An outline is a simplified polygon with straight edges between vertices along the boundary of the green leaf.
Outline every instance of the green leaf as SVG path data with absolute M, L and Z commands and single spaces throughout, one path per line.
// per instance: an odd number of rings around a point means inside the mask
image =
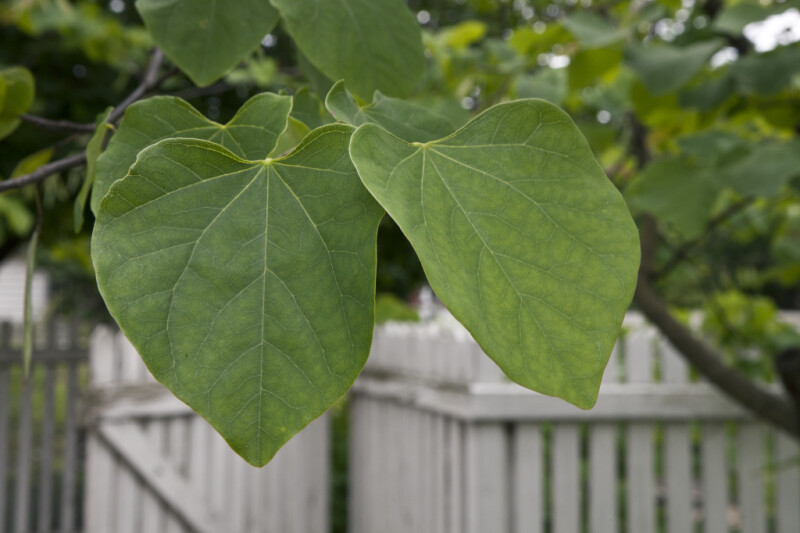
M 624 39 L 628 33 L 627 29 L 611 23 L 598 15 L 590 11 L 582 11 L 578 10 L 563 18 L 560 22 L 577 40 L 580 45 L 585 48 L 600 48 L 620 41 Z
M 617 48 L 600 48 L 602 49 L 581 50 L 572 56 L 569 66 L 567 68 L 568 74 L 569 90 L 574 91 L 595 84 L 600 80 L 606 80 L 611 75 L 619 71 L 619 66 L 622 60 L 622 51 Z
M 685 239 L 693 239 L 701 235 L 706 225 L 715 201 L 722 189 L 718 175 L 683 158 L 671 158 L 650 163 L 646 168 L 627 189 L 625 195 L 633 210 L 652 214 L 660 221 L 679 233 Z
M 567 95 L 568 89 L 567 71 L 563 69 L 542 68 L 533 74 L 524 74 L 516 77 L 514 85 L 514 92 L 517 98 L 541 98 L 557 105 L 562 104 Z
M 376 90 L 372 103 L 361 108 L 347 90 L 343 81 L 339 81 L 332 87 L 325 100 L 325 105 L 332 115 L 338 120 L 354 126 L 370 123 L 378 124 L 391 133 L 409 142 L 417 141 L 424 142 L 441 138 L 453 132 L 457 127 L 444 117 L 433 113 L 422 107 L 403 100 L 387 97 Z
M 639 254 L 637 230 L 619 193 L 606 178 L 576 126 L 563 111 L 541 100 L 524 100 L 494 106 L 448 138 L 428 143 L 406 143 L 374 124 L 362 125 L 354 134 L 349 152 L 364 184 L 401 228 L 418 254 L 432 288 L 459 321 L 466 326 L 485 352 L 516 382 L 543 393 L 558 396 L 584 409 L 594 405 L 602 374 L 635 286 Z
M 294 149 L 311 131 L 304 123 L 290 116 L 288 120 L 287 128 L 279 138 L 275 147 L 268 157 L 278 157 L 288 153 Z
M 441 42 L 447 46 L 457 50 L 463 50 L 483 39 L 487 31 L 487 27 L 484 22 L 476 20 L 468 20 L 442 29 L 439 35 Z
M 12 172 L 9 178 L 16 178 L 34 171 L 38 168 L 50 162 L 54 151 L 53 148 L 46 148 L 33 153 L 27 156 L 17 163 Z
M 35 222 L 35 216 L 26 206 L 23 202 L 8 195 L 0 195 L 0 215 L 6 222 L 11 233 L 17 236 L 27 236 L 33 227 Z
M 208 85 L 224 75 L 257 48 L 262 38 L 273 29 L 278 20 L 278 14 L 267 0 L 239 0 L 222 2 L 215 0 L 137 0 L 135 5 L 154 40 L 171 60 L 179 67 L 198 85 Z
M 724 41 L 717 39 L 712 39 L 681 47 L 665 44 L 647 46 L 631 45 L 626 50 L 626 61 L 637 74 L 648 90 L 654 95 L 662 95 L 676 90 L 688 83 L 705 65 L 713 54 L 724 45 Z
M 302 52 L 298 50 L 296 56 L 297 64 L 299 69 L 305 76 L 312 90 L 319 95 L 325 95 L 331 88 L 334 82 L 313 65 L 309 60 Z
M 724 8 L 715 19 L 712 28 L 717 31 L 733 35 L 741 35 L 745 27 L 751 23 L 761 21 L 772 15 L 786 11 L 793 4 L 798 7 L 798 3 L 789 1 L 766 6 L 758 3 L 741 2 Z
M 28 69 L 21 67 L 0 68 L 0 140 L 12 133 L 20 124 L 19 116 L 28 111 L 33 102 L 35 94 L 35 84 L 33 76 Z
M 722 159 L 731 155 L 734 151 L 747 150 L 747 141 L 733 133 L 721 130 L 706 130 L 678 137 L 677 143 L 682 153 L 694 158 L 702 164 L 715 165 Z
M 293 106 L 291 116 L 303 123 L 310 129 L 315 129 L 329 123 L 333 122 L 333 117 L 330 116 L 323 103 L 316 94 L 312 93 L 307 87 L 303 87 L 296 92 L 293 97 Z
M 800 43 L 788 46 L 781 46 L 767 53 L 759 54 L 748 54 L 731 65 L 730 69 L 742 92 L 751 94 L 768 95 L 774 95 L 791 85 L 793 78 L 800 69 Z
M 97 127 L 86 148 L 86 172 L 83 183 L 73 205 L 73 220 L 75 233 L 79 233 L 83 227 L 85 207 L 97 173 L 97 161 L 103 150 L 105 142 L 109 135 L 113 130 L 113 126 L 107 123 L 107 119 L 114 108 L 110 107 L 103 113 L 98 116 L 96 121 Z
M 214 426 L 236 452 L 253 465 L 265 465 L 283 444 L 347 392 L 367 359 L 372 337 L 375 288 L 377 226 L 383 213 L 361 184 L 347 154 L 352 128 L 333 124 L 314 131 L 291 155 L 277 160 L 245 161 L 213 142 L 188 139 L 166 139 L 142 151 L 128 176 L 114 185 L 101 204 L 92 240 L 92 254 L 100 290 L 110 311 L 155 377 Z
M 424 69 L 424 52 L 418 23 L 402 0 L 270 0 L 280 13 L 288 30 L 298 47 L 312 64 L 329 78 L 346 80 L 352 91 L 361 98 L 369 98 L 376 89 L 393 96 L 407 96 L 412 92 Z
M 725 184 L 740 194 L 766 197 L 777 196 L 789 181 L 800 175 L 800 141 L 795 140 L 790 142 L 780 143 L 767 143 L 754 146 L 751 150 L 741 150 L 739 157 L 730 158 L 719 171 Z
M 231 121 L 224 125 L 208 120 L 188 103 L 178 98 L 164 96 L 154 97 L 134 104 L 128 108 L 118 130 L 109 143 L 106 151 L 98 158 L 96 182 L 92 191 L 91 208 L 96 215 L 101 200 L 114 182 L 124 177 L 142 149 L 162 139 L 179 137 L 211 140 L 220 144 L 238 156 L 250 160 L 264 159 L 273 151 L 279 137 L 287 127 L 287 118 L 291 108 L 291 97 L 262 92 L 246 102 Z
M 736 81 L 734 76 L 730 70 L 727 70 L 720 75 L 702 81 L 696 85 L 690 86 L 683 89 L 678 93 L 678 100 L 681 106 L 685 108 L 694 108 L 700 111 L 709 111 L 725 103 L 736 91 Z
M 388 293 L 384 293 L 376 295 L 375 312 L 375 324 L 383 324 L 390 321 L 401 322 L 419 322 L 419 315 L 416 310 L 394 294 Z

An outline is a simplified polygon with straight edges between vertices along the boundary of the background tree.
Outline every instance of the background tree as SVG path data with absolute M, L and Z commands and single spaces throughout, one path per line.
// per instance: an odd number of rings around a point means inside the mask
M 410 88 L 411 99 L 455 128 L 480 111 L 512 98 L 540 97 L 563 107 L 574 118 L 612 182 L 622 191 L 639 225 L 643 252 L 635 303 L 697 368 L 724 391 L 767 420 L 797 435 L 797 408 L 786 397 L 758 386 L 753 379 L 773 377 L 772 356 L 796 344 L 798 335 L 781 321 L 779 310 L 797 308 L 800 273 L 800 204 L 795 181 L 800 171 L 797 133 L 800 128 L 800 53 L 797 6 L 791 2 L 684 1 L 556 2 L 481 0 L 455 1 L 408 1 L 422 29 L 426 61 L 420 80 Z M 264 36 L 261 47 L 217 82 L 187 63 L 181 65 L 192 77 L 164 62 L 133 6 L 122 0 L 104 2 L 20 1 L 1 6 L 0 65 L 24 65 L 36 74 L 36 97 L 28 114 L 9 114 L 0 156 L 0 186 L 13 191 L 0 196 L 0 252 L 5 258 L 28 239 L 37 221 L 34 187 L 12 188 L 12 179 L 41 181 L 39 198 L 43 209 L 40 256 L 64 291 L 63 305 L 85 304 L 85 312 L 102 313 L 102 302 L 74 295 L 96 294 L 88 250 L 92 213 L 77 235 L 73 232 L 74 202 L 85 179 L 83 152 L 104 109 L 115 106 L 109 123 L 117 122 L 126 103 L 155 93 L 181 96 L 212 119 L 225 123 L 250 96 L 265 89 L 292 92 L 303 105 L 297 120 L 312 127 L 331 120 L 321 103 L 334 82 L 314 67 L 287 35 L 293 24 L 291 16 Z M 395 223 L 386 216 L 379 229 L 378 289 L 404 295 L 424 281 L 419 262 Z M 704 311 L 701 328 L 713 345 L 691 333 L 689 310 Z M 3 70 L 6 87 L 28 83 L 18 71 Z M 780 14 L 788 25 L 785 32 L 766 31 Z M 362 107 L 369 98 L 357 89 L 358 102 Z

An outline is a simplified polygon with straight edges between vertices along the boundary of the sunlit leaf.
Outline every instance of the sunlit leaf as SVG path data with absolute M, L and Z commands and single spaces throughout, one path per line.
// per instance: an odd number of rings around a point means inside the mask
M 154 375 L 176 395 L 207 419 L 238 453 L 253 465 L 265 465 L 283 444 L 347 392 L 366 361 L 371 342 L 375 288 L 377 226 L 383 212 L 362 185 L 346 153 L 352 127 L 334 124 L 314 131 L 292 154 L 279 160 L 245 161 L 213 142 L 188 139 L 166 139 L 142 151 L 128 176 L 114 185 L 101 204 L 92 240 L 92 254 L 100 290 L 110 311 Z
M 310 128 L 300 121 L 290 116 L 288 119 L 287 128 L 279 138 L 275 147 L 268 157 L 279 157 L 289 152 L 297 146 L 311 132 Z
M 0 70 L 0 139 L 10 135 L 20 124 L 19 116 L 28 111 L 33 102 L 35 94 L 35 84 L 33 76 L 28 69 L 21 67 L 11 67 Z
M 38 168 L 48 163 L 52 159 L 53 153 L 53 148 L 47 148 L 33 153 L 25 157 L 17 163 L 12 172 L 10 177 L 15 178 L 33 172 Z
M 594 404 L 602 374 L 635 285 L 639 253 L 637 230 L 620 195 L 603 173 L 584 138 L 569 117 L 555 106 L 540 100 L 525 100 L 494 106 L 448 138 L 428 143 L 407 143 L 374 124 L 361 125 L 352 138 L 350 152 L 362 181 L 404 232 L 420 258 L 431 286 L 457 319 L 462 322 L 485 351 L 515 382 L 546 394 L 555 395 L 586 409 Z
M 487 28 L 485 23 L 477 20 L 472 20 L 468 21 L 464 21 L 454 25 L 446 27 L 439 33 L 439 37 L 445 45 L 458 50 L 462 50 L 479 41 L 486 35 Z
M 264 159 L 270 154 L 287 125 L 287 118 L 291 108 L 291 98 L 263 92 L 247 101 L 231 121 L 224 125 L 208 120 L 189 104 L 179 98 L 163 96 L 155 97 L 135 103 L 127 110 L 118 130 L 109 143 L 106 151 L 98 158 L 96 179 L 91 198 L 91 210 L 96 213 L 100 202 L 113 183 L 124 177 L 142 149 L 162 139 L 182 137 L 211 140 L 230 150 L 239 157 L 251 160 Z

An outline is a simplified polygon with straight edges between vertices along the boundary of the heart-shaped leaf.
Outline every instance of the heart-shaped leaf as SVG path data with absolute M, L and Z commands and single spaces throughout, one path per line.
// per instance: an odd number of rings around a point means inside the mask
M 217 80 L 240 62 L 258 46 L 263 37 L 273 29 L 278 19 L 278 14 L 267 0 L 237 0 L 233 1 L 201 0 L 137 0 L 136 7 L 154 40 L 163 50 L 166 55 L 198 85 L 207 85 Z
M 425 142 L 441 138 L 453 132 L 457 126 L 444 117 L 433 113 L 423 107 L 404 100 L 384 96 L 379 90 L 375 92 L 372 103 L 361 108 L 346 88 L 343 81 L 339 81 L 331 89 L 326 98 L 325 104 L 330 113 L 338 120 L 354 126 L 370 123 L 378 124 L 394 135 L 409 142 L 417 141 Z
M 375 289 L 377 225 L 384 212 L 363 187 L 347 153 L 352 127 L 334 124 L 313 131 L 290 156 L 276 160 L 246 161 L 208 140 L 166 139 L 142 151 L 128 176 L 113 186 L 102 202 L 93 234 L 92 253 L 99 287 L 109 309 L 154 376 L 211 423 L 238 453 L 253 465 L 264 465 L 290 437 L 327 409 L 348 390 L 365 363 L 371 343 Z
M 541 100 L 523 100 L 492 107 L 451 136 L 436 142 L 408 144 L 374 124 L 361 125 L 353 137 L 349 151 L 364 184 L 404 232 L 418 253 L 432 287 L 457 319 L 465 325 L 482 348 L 515 382 L 546 394 L 558 396 L 585 409 L 594 405 L 601 377 L 635 286 L 639 254 L 637 231 L 620 194 L 605 176 L 575 124 L 562 110 Z
M 209 120 L 184 100 L 174 97 L 160 96 L 137 102 L 128 108 L 117 132 L 111 139 L 106 150 L 99 157 L 97 163 L 97 173 L 91 200 L 91 209 L 96 214 L 101 200 L 114 182 L 124 177 L 142 149 L 165 138 L 193 138 L 213 141 L 232 151 L 237 156 L 247 160 L 265 159 L 275 147 L 279 137 L 287 127 L 287 120 L 292 104 L 291 97 L 262 93 L 247 101 L 229 123 L 223 125 Z
M 355 94 L 365 99 L 371 97 L 376 89 L 393 96 L 406 96 L 411 93 L 424 69 L 424 53 L 419 25 L 403 0 L 270 0 L 280 14 L 288 30 L 298 47 L 309 61 L 331 80 L 345 79 Z

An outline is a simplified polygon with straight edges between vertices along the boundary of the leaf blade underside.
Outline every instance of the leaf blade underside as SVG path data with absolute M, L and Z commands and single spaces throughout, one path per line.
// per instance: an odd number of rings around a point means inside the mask
M 109 141 L 107 148 L 98 158 L 96 179 L 92 192 L 90 207 L 96 214 L 101 200 L 115 181 L 124 178 L 140 151 L 162 139 L 183 137 L 213 141 L 232 151 L 236 156 L 249 160 L 264 159 L 270 154 L 287 125 L 287 119 L 292 106 L 291 97 L 262 93 L 248 100 L 227 124 L 219 124 L 206 118 L 187 102 L 179 98 L 168 96 L 157 96 L 135 103 L 128 108 L 118 130 Z
M 407 143 L 372 124 L 361 126 L 351 140 L 350 154 L 365 186 L 399 225 L 416 250 L 433 289 L 458 320 L 464 324 L 487 354 L 516 382 L 543 393 L 558 396 L 585 409 L 595 403 L 600 380 L 634 289 L 639 257 L 638 234 L 622 198 L 595 161 L 587 143 L 569 117 L 555 106 L 540 100 L 525 100 L 494 106 L 448 138 L 429 143 Z
M 216 144 L 201 140 L 175 139 L 161 141 L 143 152 L 127 177 L 115 184 L 102 202 L 91 247 L 99 286 L 108 308 L 156 378 L 215 427 L 237 453 L 256 466 L 264 465 L 285 442 L 323 412 L 348 390 L 365 363 L 372 339 L 377 225 L 383 213 L 361 184 L 346 152 L 352 128 L 336 125 L 315 130 L 291 155 L 276 161 L 244 161 Z

